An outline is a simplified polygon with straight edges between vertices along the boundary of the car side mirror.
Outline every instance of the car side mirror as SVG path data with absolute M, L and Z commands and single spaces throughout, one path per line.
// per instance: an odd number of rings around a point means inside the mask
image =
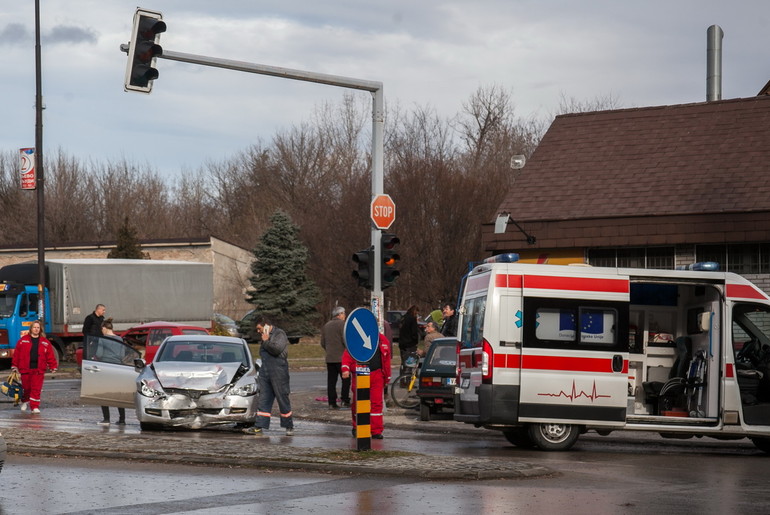
M 144 360 L 140 358 L 135 358 L 133 364 L 134 362 L 134 367 L 137 372 L 141 372 L 146 366 L 146 364 Z
M 255 359 L 254 362 L 255 369 L 257 372 L 261 368 L 262 362 L 262 360 L 260 359 Z

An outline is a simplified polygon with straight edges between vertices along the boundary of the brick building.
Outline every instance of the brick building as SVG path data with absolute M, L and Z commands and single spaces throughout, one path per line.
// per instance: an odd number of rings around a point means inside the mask
M 770 130 L 770 96 L 762 95 L 753 98 L 563 115 L 556 118 L 526 166 L 515 175 L 510 191 L 497 212 L 511 217 L 501 234 L 492 221 L 482 226 L 484 250 L 490 253 L 519 252 L 527 262 L 585 262 L 599 266 L 624 266 L 665 269 L 698 261 L 718 261 L 723 269 L 741 274 L 770 292 Z M 534 236 L 534 243 L 527 243 L 527 236 Z

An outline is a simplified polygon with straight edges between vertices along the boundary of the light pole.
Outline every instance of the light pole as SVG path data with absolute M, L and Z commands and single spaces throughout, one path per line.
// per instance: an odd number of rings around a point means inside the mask
M 40 18 L 39 0 L 35 0 L 35 55 L 36 77 L 36 99 L 35 103 L 36 113 L 35 142 L 36 184 L 37 212 L 38 267 L 38 313 L 44 329 L 45 327 L 45 299 L 44 295 L 45 287 L 45 236 L 44 183 L 43 140 L 43 118 L 42 114 L 43 108 L 42 89 L 41 66 Z

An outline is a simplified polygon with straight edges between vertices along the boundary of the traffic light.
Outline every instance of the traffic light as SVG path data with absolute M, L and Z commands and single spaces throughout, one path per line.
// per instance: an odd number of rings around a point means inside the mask
M 395 250 L 395 246 L 399 244 L 400 240 L 396 235 L 384 233 L 381 236 L 381 254 L 382 258 L 381 277 L 381 287 L 383 290 L 391 286 L 393 286 L 400 273 L 395 267 L 400 258 L 399 254 Z
M 355 253 L 352 258 L 355 263 L 357 263 L 358 268 L 352 272 L 352 276 L 358 280 L 358 285 L 368 289 L 373 289 L 374 265 L 374 248 L 369 248 Z
M 160 75 L 155 67 L 157 57 L 163 54 L 162 48 L 159 44 L 160 34 L 166 31 L 166 24 L 162 20 L 162 13 L 137 8 L 134 18 L 132 33 L 128 51 L 128 59 L 124 87 L 126 91 L 136 91 L 150 93 L 153 81 Z

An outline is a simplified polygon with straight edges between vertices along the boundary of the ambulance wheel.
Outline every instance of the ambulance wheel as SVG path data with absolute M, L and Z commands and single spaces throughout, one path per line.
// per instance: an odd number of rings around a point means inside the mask
M 540 449 L 546 451 L 564 451 L 570 449 L 576 441 L 579 435 L 578 427 L 570 424 L 547 423 L 529 425 L 529 435 L 534 444 Z
M 751 440 L 757 448 L 766 453 L 770 453 L 770 438 L 756 437 Z
M 420 406 L 420 420 L 423 421 L 430 421 L 431 417 L 431 410 L 430 406 L 426 403 L 421 403 Z
M 517 447 L 524 448 L 531 448 L 535 446 L 535 444 L 530 436 L 529 431 L 527 427 L 517 427 L 504 431 L 503 434 L 509 442 Z

